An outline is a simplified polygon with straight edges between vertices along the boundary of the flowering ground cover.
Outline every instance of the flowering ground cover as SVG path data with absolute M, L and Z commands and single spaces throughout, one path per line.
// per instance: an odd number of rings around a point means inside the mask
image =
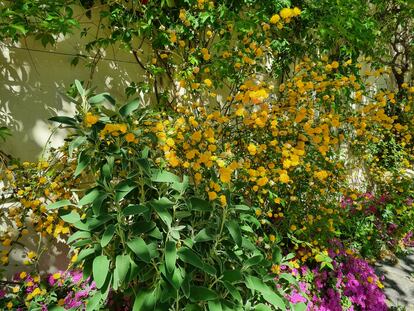
M 12 310 L 265 310 L 387 310 L 382 276 L 376 274 L 373 265 L 377 259 L 405 252 L 413 244 L 414 216 L 413 162 L 414 90 L 413 82 L 403 75 L 404 61 L 394 55 L 391 61 L 382 61 L 369 54 L 378 42 L 376 22 L 380 23 L 389 13 L 380 0 L 369 4 L 337 1 L 337 10 L 353 5 L 347 25 L 362 26 L 344 38 L 334 16 L 329 25 L 339 29 L 326 38 L 325 20 L 317 19 L 326 8 L 323 0 L 318 6 L 306 1 L 297 5 L 284 1 L 104 1 L 100 4 L 81 1 L 85 16 L 92 18 L 98 9 L 99 24 L 111 34 L 98 30 L 85 50 L 95 56 L 89 65 L 92 75 L 104 49 L 115 42 L 131 52 L 144 73 L 144 80 L 132 81 L 126 90 L 126 101 L 91 87 L 92 80 L 76 80 L 66 92 L 77 111 L 72 116 L 54 116 L 49 120 L 67 133 L 64 145 L 36 163 L 12 160 L 2 166 L 2 203 L 9 204 L 0 211 L 3 222 L 1 264 L 8 268 L 17 249 L 23 252 L 24 264 L 18 274 L 1 281 L 0 308 Z M 43 3 L 42 11 L 37 11 L 33 1 L 10 3 L 6 1 L 7 10 L 0 15 L 14 27 L 0 26 L 2 36 L 14 42 L 33 34 L 45 44 L 53 44 L 56 34 L 68 34 L 78 23 L 70 6 Z M 69 247 L 67 270 L 48 274 L 39 269 L 39 260 L 50 254 L 42 239 L 62 241 Z M 49 10 L 44 24 L 17 18 L 30 12 L 34 20 L 43 16 Z M 23 242 L 28 235 L 38 236 L 40 242 L 33 248 Z M 392 52 L 377 48 L 371 55 L 392 56 Z M 391 79 L 398 84 L 381 88 L 382 83 Z M 328 50 L 324 43 L 334 39 Z M 410 20 L 411 14 L 398 16 Z M 376 9 L 384 13 L 379 19 Z M 409 11 L 414 9 L 403 1 Z M 316 33 L 312 21 L 319 27 Z

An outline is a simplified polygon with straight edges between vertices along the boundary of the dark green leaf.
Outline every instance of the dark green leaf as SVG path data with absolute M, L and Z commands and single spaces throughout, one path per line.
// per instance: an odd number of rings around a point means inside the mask
M 120 108 L 119 113 L 124 117 L 128 116 L 139 107 L 139 100 L 137 99 L 134 100 L 126 104 Z
M 52 117 L 48 119 L 53 122 L 57 122 L 62 124 L 69 125 L 72 127 L 76 127 L 78 123 L 77 123 L 76 119 L 70 117 L 64 116 L 54 116 L 56 117 Z
M 105 247 L 111 240 L 114 234 L 115 230 L 115 226 L 111 224 L 107 227 L 102 236 L 101 242 L 100 242 L 102 247 Z
M 170 240 L 166 242 L 165 253 L 165 261 L 166 269 L 168 273 L 172 273 L 174 271 L 175 267 L 177 254 L 176 249 L 176 243 L 173 241 Z
M 149 251 L 148 246 L 142 238 L 138 237 L 128 242 L 127 243 L 128 247 L 143 261 L 149 263 L 150 261 L 150 255 Z
M 211 207 L 208 201 L 203 200 L 195 197 L 194 197 L 190 199 L 191 207 L 192 210 L 199 211 L 205 211 L 209 212 L 212 211 Z
M 115 188 L 116 193 L 115 196 L 115 201 L 118 202 L 121 200 L 129 193 L 138 186 L 137 185 L 137 184 L 130 180 L 126 180 L 124 181 L 119 183 Z
M 106 196 L 106 194 L 102 192 L 101 192 L 97 189 L 93 189 L 84 196 L 83 196 L 81 200 L 79 201 L 78 206 L 81 207 L 85 205 L 89 204 L 96 200 L 98 197 L 102 196 Z
M 240 247 L 242 246 L 242 238 L 241 231 L 239 225 L 236 220 L 231 220 L 225 224 L 231 236 L 236 244 Z
M 196 286 L 192 286 L 190 290 L 190 300 L 194 302 L 216 300 L 218 297 L 217 293 L 206 287 Z
M 79 155 L 77 167 L 76 168 L 74 174 L 75 177 L 79 175 L 89 164 L 91 159 L 90 158 L 86 153 L 82 152 Z

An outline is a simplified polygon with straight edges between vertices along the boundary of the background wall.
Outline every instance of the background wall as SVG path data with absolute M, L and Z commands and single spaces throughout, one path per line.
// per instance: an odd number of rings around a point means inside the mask
M 71 36 L 70 40 L 62 38 L 55 48 L 45 48 L 38 41 L 29 41 L 18 44 L 0 43 L 0 126 L 9 126 L 13 132 L 13 136 L 0 148 L 5 152 L 24 160 L 35 160 L 41 154 L 55 124 L 46 120 L 51 117 L 57 115 L 72 115 L 75 106 L 65 97 L 65 93 L 75 79 L 87 81 L 90 76 L 90 69 L 81 62 L 76 66 L 71 66 L 71 61 L 80 50 L 81 43 L 80 36 L 76 34 Z M 129 85 L 128 81 L 136 80 L 137 75 L 143 75 L 131 54 L 126 53 L 123 49 L 114 48 L 106 51 L 105 55 L 98 64 L 93 79 L 92 86 L 97 87 L 97 92 L 108 91 L 117 99 L 125 99 L 125 88 Z M 51 141 L 51 146 L 62 145 L 64 133 L 60 130 Z

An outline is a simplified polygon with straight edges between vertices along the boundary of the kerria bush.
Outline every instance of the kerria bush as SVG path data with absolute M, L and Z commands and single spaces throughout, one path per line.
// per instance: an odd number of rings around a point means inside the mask
M 277 232 L 266 227 L 255 217 L 255 209 L 250 207 L 231 187 L 223 190 L 219 200 L 209 200 L 206 191 L 195 183 L 193 177 L 177 170 L 173 173 L 167 170 L 156 135 L 152 132 L 159 120 L 159 114 L 135 100 L 120 106 L 108 94 L 100 94 L 92 97 L 77 83 L 78 92 L 83 98 L 76 117 L 53 117 L 71 131 L 66 144 L 66 156 L 76 159 L 77 165 L 73 173 L 75 178 L 88 181 L 88 186 L 83 189 L 69 199 L 61 200 L 47 206 L 49 210 L 56 210 L 65 223 L 71 224 L 71 233 L 67 241 L 75 254 L 72 260 L 74 266 L 82 267 L 84 278 L 90 277 L 95 283 L 98 292 L 87 302 L 86 310 L 95 310 L 102 306 L 110 293 L 121 293 L 133 301 L 133 310 L 258 310 L 286 309 L 290 304 L 284 297 L 283 291 L 290 279 L 280 280 L 278 289 L 271 270 L 272 265 L 287 261 L 292 257 L 283 257 L 275 239 Z

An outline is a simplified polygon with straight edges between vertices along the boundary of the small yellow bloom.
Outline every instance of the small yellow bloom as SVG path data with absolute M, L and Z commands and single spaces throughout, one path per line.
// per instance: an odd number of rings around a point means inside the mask
M 277 14 L 275 14 L 271 17 L 270 22 L 270 23 L 275 24 L 277 24 L 280 20 L 280 16 Z
M 212 201 L 216 199 L 217 197 L 217 193 L 213 191 L 209 191 L 211 192 L 208 192 L 208 196 L 210 201 Z
M 133 133 L 129 133 L 124 136 L 126 137 L 124 137 L 126 141 L 130 143 L 133 142 L 134 142 L 135 138 L 135 135 Z
M 210 79 L 206 79 L 205 78 L 204 83 L 207 87 L 211 87 L 212 85 L 212 81 Z
M 52 275 L 53 279 L 57 280 L 61 278 L 61 273 L 56 273 Z
M 20 279 L 22 279 L 26 278 L 27 274 L 27 273 L 23 271 L 23 273 L 22 271 L 19 275 Z
M 88 112 L 85 117 L 85 122 L 88 128 L 89 127 L 90 127 L 95 124 L 99 121 L 99 117 L 95 115 L 94 115 L 90 112 Z

